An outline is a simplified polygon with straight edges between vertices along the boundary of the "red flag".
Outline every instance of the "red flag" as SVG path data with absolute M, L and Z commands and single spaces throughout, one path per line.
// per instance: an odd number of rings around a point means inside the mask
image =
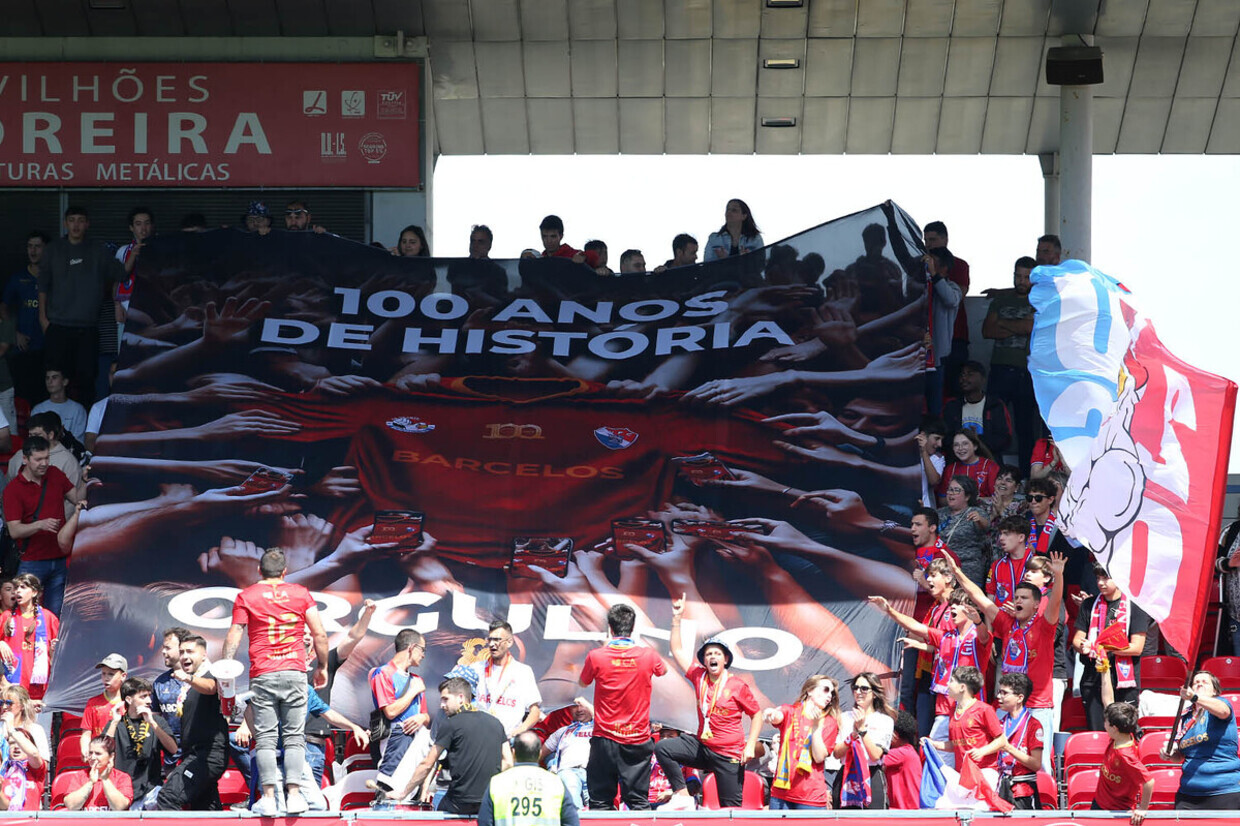
M 976 762 L 966 756 L 963 761 L 964 765 L 959 769 L 961 787 L 971 792 L 978 800 L 986 803 L 992 811 L 1005 812 L 1011 811 L 1014 807 L 1013 803 L 1007 801 L 1000 797 L 996 791 L 986 780 Z

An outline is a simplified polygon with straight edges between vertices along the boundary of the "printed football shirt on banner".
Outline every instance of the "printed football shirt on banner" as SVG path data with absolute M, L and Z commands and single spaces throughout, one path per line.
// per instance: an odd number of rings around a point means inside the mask
M 763 424 L 755 413 L 713 411 L 665 398 L 650 401 L 617 398 L 599 385 L 577 380 L 453 379 L 434 392 L 404 393 L 386 386 L 367 395 L 326 402 L 314 394 L 286 395 L 261 406 L 303 426 L 297 433 L 279 438 L 308 443 L 351 436 L 345 463 L 357 467 L 365 498 L 333 516 L 336 526 L 354 530 L 370 522 L 373 511 L 409 509 L 424 512 L 426 529 L 437 539 L 439 554 L 491 567 L 507 565 L 514 536 L 571 537 L 579 545 L 609 536 L 611 519 L 641 515 L 667 501 L 677 474 L 669 459 L 709 451 L 725 463 L 781 477 L 779 467 L 794 462 L 771 443 L 782 429 Z

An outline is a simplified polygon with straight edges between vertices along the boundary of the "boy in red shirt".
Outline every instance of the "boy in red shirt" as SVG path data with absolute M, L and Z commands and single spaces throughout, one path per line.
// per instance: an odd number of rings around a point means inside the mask
M 104 691 L 88 700 L 84 710 L 82 722 L 83 730 L 80 736 L 80 748 L 84 763 L 89 761 L 89 751 L 91 739 L 103 735 L 110 724 L 116 707 L 121 705 L 120 689 L 127 676 L 127 659 L 118 653 L 111 653 L 102 659 L 95 667 L 100 670 Z
M 949 723 L 949 741 L 931 741 L 933 746 L 941 751 L 953 750 L 957 767 L 963 767 L 965 760 L 973 760 L 981 769 L 996 768 L 998 752 L 1007 745 L 1007 740 L 993 708 L 978 699 L 977 695 L 981 692 L 983 684 L 982 672 L 974 666 L 962 666 L 955 669 L 948 683 L 949 696 L 955 704 Z
M 984 670 L 990 658 L 990 632 L 981 622 L 981 618 L 966 592 L 958 588 L 949 596 L 950 614 L 953 625 L 948 631 L 930 627 L 894 609 L 883 596 L 869 596 L 870 603 L 878 607 L 915 637 L 922 639 L 924 643 L 906 637 L 905 644 L 925 650 L 934 649 L 934 660 L 930 691 L 935 695 L 935 716 L 930 737 L 937 740 L 947 739 L 949 720 L 955 702 L 950 696 L 950 675 L 961 667 L 972 666 Z M 950 754 L 943 757 L 944 764 L 954 766 L 954 758 Z
M 1033 688 L 1029 677 L 1021 673 L 1010 673 L 1000 676 L 996 697 L 1000 710 L 999 717 L 1007 742 L 998 755 L 999 774 L 1010 778 L 1014 807 L 1020 810 L 1038 809 L 1037 773 L 1041 767 L 1046 735 L 1041 724 L 1024 705 Z
M 1104 754 L 1094 801 L 1091 806 L 1092 810 L 1130 811 L 1130 826 L 1141 826 L 1149 807 L 1154 785 L 1153 775 L 1139 757 L 1135 736 L 1138 720 L 1138 711 L 1128 703 L 1114 702 L 1114 692 L 1109 680 L 1102 680 L 1102 700 L 1107 703 L 1104 713 L 1104 725 L 1106 733 L 1111 740 Z
M 889 809 L 920 810 L 920 785 L 923 768 L 916 744 L 919 740 L 916 720 L 906 711 L 900 711 L 895 721 L 891 748 L 882 759 L 887 785 Z
M 1028 523 L 1021 516 L 1012 515 L 1003 518 L 999 524 L 999 546 L 1003 553 L 992 565 L 985 586 L 985 592 L 997 606 L 1003 607 L 1013 598 L 1015 587 L 1024 580 L 1026 564 L 1032 554 L 1028 541 L 1029 534 Z
M 588 652 L 580 677 L 581 685 L 595 684 L 595 721 L 586 773 L 590 809 L 614 810 L 617 783 L 624 801 L 631 810 L 647 810 L 651 759 L 654 749 L 649 718 L 652 678 L 668 673 L 663 660 L 653 649 L 635 643 L 631 637 L 636 617 L 634 608 L 620 603 L 609 610 L 607 620 L 611 638 L 606 645 Z

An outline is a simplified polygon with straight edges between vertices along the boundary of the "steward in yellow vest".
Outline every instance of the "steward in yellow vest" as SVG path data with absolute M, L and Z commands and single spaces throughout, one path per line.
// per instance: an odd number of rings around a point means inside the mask
M 477 817 L 477 826 L 580 826 L 577 809 L 567 794 L 562 780 L 556 775 L 537 766 L 542 743 L 533 732 L 524 732 L 514 739 L 515 766 L 492 777 L 487 792 L 483 797 Z

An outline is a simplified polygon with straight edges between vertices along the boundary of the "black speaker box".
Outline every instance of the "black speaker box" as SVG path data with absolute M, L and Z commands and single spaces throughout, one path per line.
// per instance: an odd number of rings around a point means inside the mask
M 1103 54 L 1101 48 L 1094 46 L 1062 46 L 1048 49 L 1046 61 L 1046 80 L 1049 85 L 1094 85 L 1103 83 Z

